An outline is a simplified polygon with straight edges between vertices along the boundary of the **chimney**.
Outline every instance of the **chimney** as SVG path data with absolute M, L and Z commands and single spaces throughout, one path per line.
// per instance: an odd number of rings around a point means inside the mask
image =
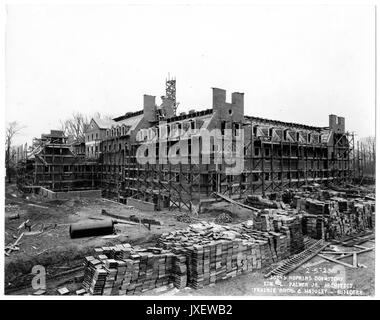
M 156 111 L 155 96 L 147 95 L 145 94 L 143 97 L 143 104 L 144 108 L 143 110 L 145 119 L 150 122 L 155 121 L 156 117 L 155 116 Z

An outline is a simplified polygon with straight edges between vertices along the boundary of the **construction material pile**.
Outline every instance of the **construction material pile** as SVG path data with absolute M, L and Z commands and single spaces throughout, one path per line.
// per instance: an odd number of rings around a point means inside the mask
M 188 275 L 188 285 L 194 288 L 198 288 L 237 276 L 237 275 L 266 267 L 289 256 L 294 244 L 291 239 L 292 234 L 294 234 L 291 230 L 293 226 L 289 227 L 290 221 L 294 222 L 297 219 L 284 219 L 284 223 L 278 226 L 279 232 L 272 230 L 268 231 L 254 230 L 252 219 L 244 223 L 230 226 L 223 226 L 212 223 L 204 222 L 190 225 L 188 228 L 163 234 L 158 241 L 158 245 L 164 248 L 171 249 L 175 252 L 183 254 L 187 257 Z M 300 221 L 298 221 L 299 231 L 297 235 L 302 239 L 302 234 Z M 303 246 L 298 243 L 300 249 L 293 248 L 294 251 L 302 250 Z
M 261 219 L 267 221 L 261 231 L 254 228 L 254 221 L 250 220 L 243 223 L 225 226 L 209 222 L 202 222 L 189 225 L 188 228 L 162 234 L 158 241 L 158 247 L 142 248 L 138 246 L 133 247 L 129 244 L 123 244 L 110 247 L 96 248 L 93 256 L 86 257 L 84 263 L 84 277 L 83 288 L 92 295 L 125 295 L 136 294 L 172 283 L 178 288 L 189 286 L 195 289 L 262 268 L 289 257 L 293 253 L 303 250 L 302 232 L 299 217 L 276 213 L 277 210 L 263 210 Z
M 269 264 L 271 251 L 268 241 L 261 239 L 256 239 L 247 234 L 241 233 L 236 229 L 229 227 L 217 225 L 212 223 L 203 222 L 198 224 L 194 224 L 185 229 L 163 234 L 159 239 L 158 244 L 165 248 L 170 248 L 176 252 L 185 255 L 187 259 L 188 273 L 188 285 L 195 289 L 227 279 L 234 277 L 241 273 L 250 272 L 255 269 L 260 269 L 265 264 Z M 263 258 L 267 256 L 268 260 Z
M 302 221 L 302 230 L 303 234 L 315 239 L 322 239 L 323 235 L 322 227 L 323 225 L 324 220 L 323 216 L 321 216 L 310 214 L 305 213 L 303 216 Z
M 232 217 L 227 213 L 224 212 L 217 216 L 217 219 L 216 217 L 215 222 L 219 224 L 230 223 L 232 222 Z
M 180 214 L 176 216 L 176 220 L 180 222 L 188 223 L 192 223 L 194 221 L 193 218 L 189 215 L 191 214 L 186 213 L 184 214 Z
M 338 202 L 330 202 L 329 213 L 327 218 L 326 229 L 326 235 L 327 239 L 337 239 L 349 235 L 353 235 L 369 229 L 373 229 L 372 218 L 374 215 L 371 204 L 367 202 L 363 201 L 361 203 L 356 201 L 342 201 Z
M 275 209 L 279 208 L 280 210 L 284 204 L 280 202 L 272 200 L 266 199 L 259 195 L 248 195 L 246 199 L 246 204 L 254 207 L 258 209 L 271 208 Z
M 157 248 L 153 247 L 149 248 L 131 247 L 130 244 L 122 244 L 111 247 L 95 248 L 96 256 L 90 256 L 85 258 L 84 265 L 84 275 L 83 288 L 92 295 L 128 295 L 137 294 L 152 289 L 164 286 L 172 283 L 179 288 L 185 287 L 187 276 L 186 257 L 182 256 L 161 248 Z
M 375 205 L 374 201 L 360 199 L 350 200 L 339 197 L 331 197 L 330 200 L 324 202 L 313 199 L 297 199 L 297 208 L 307 211 L 303 216 L 302 230 L 304 234 L 314 238 L 320 239 L 324 234 L 327 239 L 337 239 L 345 236 L 352 235 L 370 229 L 374 229 L 374 219 Z
M 295 210 L 264 209 L 260 213 L 253 221 L 253 225 L 254 229 L 264 231 L 268 231 L 281 232 L 287 235 L 288 243 L 288 250 L 290 254 L 298 253 L 303 250 L 303 236 L 301 222 L 301 215 Z

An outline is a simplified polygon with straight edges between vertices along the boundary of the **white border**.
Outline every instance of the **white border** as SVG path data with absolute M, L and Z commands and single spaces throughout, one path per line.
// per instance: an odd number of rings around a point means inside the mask
M 66 1 L 40 1 L 26 0 L 22 1 L 16 0 L 1 0 L 0 15 L 0 41 L 2 62 L 0 65 L 0 100 L 4 107 L 1 111 L 4 117 L 1 122 L 1 136 L 4 142 L 5 116 L 5 41 L 6 4 L 28 4 L 32 5 L 41 4 L 58 5 L 56 4 L 88 5 L 105 4 L 109 5 L 113 4 L 128 5 L 219 5 L 270 5 L 361 5 L 359 6 L 368 5 L 373 6 L 378 5 L 380 1 L 359 0 L 337 1 L 301 0 L 295 1 L 272 1 L 238 0 L 234 1 L 230 0 L 162 0 L 149 0 L 133 1 L 129 0 L 121 1 L 101 1 L 97 0 L 77 1 L 70 0 Z M 1 271 L 0 272 L 0 297 L 5 300 L 12 300 L 16 299 L 23 300 L 118 300 L 151 300 L 156 302 L 162 300 L 219 300 L 223 301 L 234 300 L 323 300 L 327 299 L 332 300 L 378 300 L 380 296 L 379 289 L 379 281 L 380 273 L 378 259 L 378 251 L 376 248 L 375 253 L 375 297 L 370 297 L 366 296 L 362 297 L 330 296 L 326 297 L 314 296 L 238 296 L 20 296 L 4 295 L 4 255 L 2 254 L 0 258 Z M 4 253 L 4 219 L 0 219 L 1 235 L 0 246 Z M 4 213 L 4 179 L 0 188 L 0 202 Z M 377 249 L 379 244 L 378 231 L 379 221 L 376 221 L 376 237 L 375 244 Z M 1 147 L 1 160 L 4 164 L 4 151 Z M 5 168 L 1 166 L 2 177 L 5 177 Z M 378 181 L 376 184 L 376 197 L 379 198 L 378 189 Z M 380 160 L 377 157 L 376 167 L 378 168 Z M 376 125 L 376 135 L 380 134 Z M 378 112 L 376 112 L 376 124 L 378 119 Z M 376 81 L 376 94 L 378 91 L 378 86 Z M 379 147 L 379 141 L 376 146 Z

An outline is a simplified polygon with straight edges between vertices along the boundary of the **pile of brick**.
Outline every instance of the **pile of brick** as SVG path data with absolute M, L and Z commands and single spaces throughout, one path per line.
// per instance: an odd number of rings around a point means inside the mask
M 298 253 L 304 249 L 303 236 L 301 222 L 301 215 L 295 210 L 264 209 L 253 221 L 254 229 L 264 231 L 281 232 L 287 235 L 288 243 L 288 250 L 290 254 Z
M 229 228 L 209 223 L 191 224 L 188 229 L 179 230 L 164 234 L 159 238 L 159 245 L 165 248 L 170 248 L 186 256 L 186 263 L 188 267 L 188 285 L 193 288 L 197 289 L 227 279 L 231 278 L 243 273 L 250 272 L 255 269 L 261 269 L 263 260 L 261 256 L 270 254 L 269 244 L 267 241 L 257 240 L 245 234 L 242 239 L 238 232 Z
M 88 292 L 93 295 L 102 295 L 104 285 L 106 280 L 107 274 L 106 270 L 103 269 L 101 261 L 92 256 L 90 256 L 85 258 L 84 265 L 84 273 L 83 288 Z
M 303 234 L 315 239 L 321 239 L 323 235 L 322 227 L 323 223 L 323 216 L 314 215 L 310 214 L 304 214 L 302 220 L 302 230 Z
M 215 222 L 219 224 L 230 223 L 232 222 L 232 217 L 227 213 L 224 212 L 217 216 L 217 219 L 216 217 Z
M 307 199 L 305 208 L 308 213 L 318 215 L 323 215 L 326 211 L 329 205 L 324 202 L 314 199 Z
M 362 231 L 374 228 L 374 202 L 361 199 L 349 200 L 339 197 L 331 197 L 330 200 L 324 202 L 315 200 L 307 199 L 305 201 L 305 213 L 302 219 L 302 229 L 304 234 L 314 238 L 320 239 L 324 234 L 327 239 L 338 239 L 345 236 L 353 235 Z M 298 199 L 298 204 L 302 204 L 302 201 Z M 322 230 L 322 221 L 323 223 L 323 230 Z
M 198 288 L 237 276 L 237 275 L 266 267 L 289 256 L 292 250 L 299 252 L 303 247 L 302 231 L 299 218 L 283 217 L 283 220 L 278 219 L 278 231 L 273 230 L 263 231 L 254 229 L 252 220 L 245 223 L 229 226 L 223 226 L 206 222 L 190 225 L 187 229 L 178 230 L 163 234 L 158 241 L 158 245 L 164 248 L 171 249 L 181 253 L 187 257 L 188 275 L 188 285 L 194 288 Z M 293 233 L 302 241 L 302 245 L 298 242 L 299 248 L 295 249 L 295 242 L 290 241 Z M 298 223 L 299 232 L 295 232 L 295 228 Z
M 92 295 L 127 295 L 136 294 L 173 283 L 180 288 L 186 287 L 187 269 L 184 256 L 176 255 L 168 250 L 164 250 L 161 248 L 148 248 L 132 247 L 128 244 L 123 244 L 110 247 L 96 248 L 95 250 L 97 257 L 91 256 L 85 258 L 84 267 L 84 275 L 83 288 Z
M 360 202 L 356 201 L 339 201 L 341 202 L 330 203 L 330 210 L 326 225 L 326 235 L 327 239 L 335 239 L 354 234 L 370 229 L 374 229 L 373 219 L 374 213 L 373 208 L 370 203 L 363 201 Z
M 158 246 L 149 248 L 133 247 L 127 243 L 110 247 L 95 248 L 95 254 L 85 258 L 83 288 L 92 295 L 123 295 L 136 294 L 172 283 L 178 288 L 189 286 L 193 288 L 199 288 L 255 270 L 267 267 L 272 264 L 286 258 L 291 254 L 303 249 L 302 231 L 299 217 L 290 215 L 284 211 L 268 210 L 263 210 L 262 215 L 267 224 L 260 229 L 254 229 L 254 221 L 250 220 L 243 223 L 225 226 L 209 222 L 202 222 L 190 225 L 185 229 L 178 230 L 162 234 L 158 241 Z

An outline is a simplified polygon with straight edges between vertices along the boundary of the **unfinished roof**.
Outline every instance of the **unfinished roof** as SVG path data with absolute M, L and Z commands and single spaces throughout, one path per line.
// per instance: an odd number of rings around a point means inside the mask
M 41 134 L 41 138 L 64 138 L 65 136 L 63 131 L 59 130 L 51 130 L 49 134 Z
M 143 114 L 143 110 L 138 110 L 140 111 L 132 112 L 127 112 L 125 115 L 114 118 L 112 119 L 116 122 L 118 122 L 129 118 L 134 117 L 138 115 L 142 115 Z
M 120 126 L 124 125 L 128 127 L 129 127 L 129 131 L 132 130 L 134 130 L 139 123 L 143 118 L 143 114 L 141 114 L 130 118 L 126 118 L 126 119 L 121 121 L 115 122 L 114 126 Z
M 206 109 L 206 110 L 191 112 L 190 112 L 186 114 L 172 117 L 167 119 L 167 122 L 174 122 L 183 120 L 191 118 L 200 117 L 205 115 L 209 115 L 213 113 L 213 109 Z
M 274 120 L 262 118 L 250 116 L 245 116 L 246 121 L 247 120 L 264 123 L 274 125 L 278 125 L 282 126 L 291 127 L 299 129 L 312 130 L 317 131 L 321 131 L 327 128 L 323 127 L 320 127 L 305 125 L 302 124 L 285 122 Z

